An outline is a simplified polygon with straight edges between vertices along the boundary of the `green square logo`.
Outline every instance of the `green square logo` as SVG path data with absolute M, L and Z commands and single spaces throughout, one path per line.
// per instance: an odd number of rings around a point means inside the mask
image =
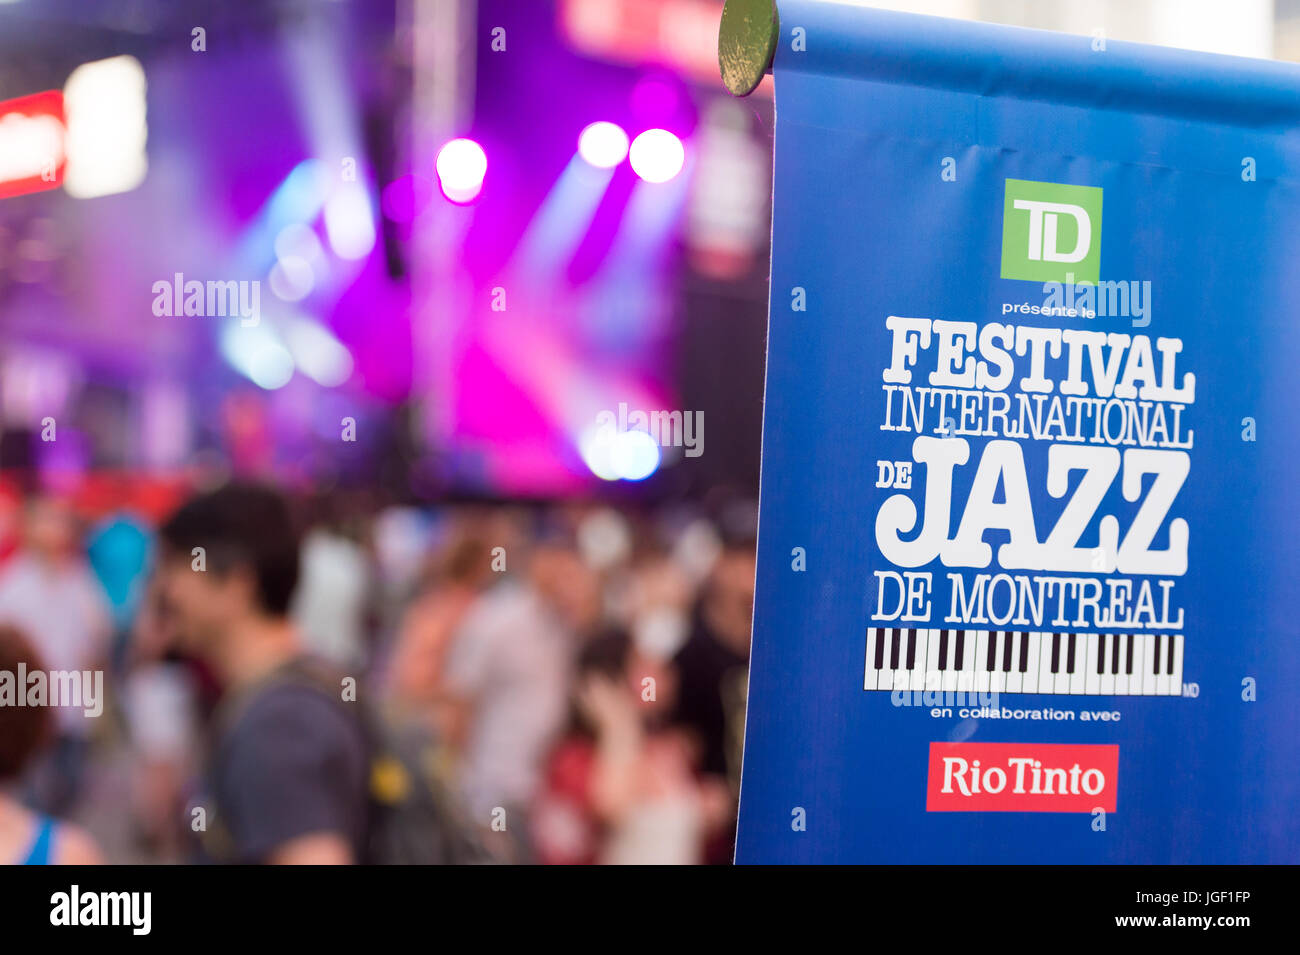
M 1043 283 L 1072 281 L 1076 284 L 1099 281 L 1103 188 L 1011 179 L 1005 182 L 1001 277 Z

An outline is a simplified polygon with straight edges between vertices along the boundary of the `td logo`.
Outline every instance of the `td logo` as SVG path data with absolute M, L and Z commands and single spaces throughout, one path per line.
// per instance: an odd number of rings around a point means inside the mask
M 1013 179 L 1006 179 L 1005 184 L 1001 278 L 1040 282 L 1065 282 L 1071 272 L 1075 283 L 1099 282 L 1103 190 L 1098 187 L 1080 186 Z

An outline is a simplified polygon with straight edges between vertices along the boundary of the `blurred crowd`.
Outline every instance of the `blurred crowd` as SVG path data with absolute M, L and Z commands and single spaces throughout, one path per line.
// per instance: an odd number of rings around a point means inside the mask
M 175 862 L 488 861 L 535 863 L 727 863 L 732 855 L 743 728 L 754 579 L 755 503 L 733 498 L 647 509 L 586 503 L 385 505 L 345 494 L 289 495 L 254 484 L 200 492 L 161 522 L 125 510 L 87 519 L 66 497 L 34 491 L 20 503 L 13 543 L 0 556 L 0 669 L 103 672 L 103 714 L 0 704 L 0 862 L 49 861 Z M 412 811 L 412 778 L 429 770 L 425 815 Z M 405 806 L 377 821 L 376 795 Z M 409 851 L 437 839 L 442 856 Z M 420 741 L 403 754 L 401 739 Z

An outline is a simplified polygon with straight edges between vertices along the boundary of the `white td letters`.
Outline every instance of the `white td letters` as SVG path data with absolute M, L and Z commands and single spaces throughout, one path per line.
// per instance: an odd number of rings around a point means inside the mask
M 1074 204 L 1018 199 L 1013 204 L 1016 209 L 1030 212 L 1027 256 L 1029 260 L 1068 263 L 1080 262 L 1088 255 L 1091 245 L 1091 221 L 1085 209 Z M 1070 215 L 1077 222 L 1077 239 L 1075 248 L 1067 253 L 1057 250 L 1058 220 L 1059 215 Z

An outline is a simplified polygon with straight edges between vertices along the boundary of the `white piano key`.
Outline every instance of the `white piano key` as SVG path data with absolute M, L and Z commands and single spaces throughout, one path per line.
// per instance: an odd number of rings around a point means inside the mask
M 1131 671 L 1128 675 L 1128 694 L 1140 696 L 1142 692 L 1142 686 L 1145 643 L 1143 634 L 1133 634 L 1132 659 Z
M 1068 671 L 1068 654 L 1069 634 L 1062 631 L 1059 635 L 1059 650 L 1057 662 L 1058 669 L 1054 677 L 1054 692 L 1060 694 L 1068 694 L 1070 690 L 1070 675 Z M 1056 635 L 1049 635 L 1048 650 L 1050 655 L 1053 639 Z
M 956 631 L 950 629 L 948 633 L 945 663 L 945 668 L 943 672 L 942 685 L 944 693 L 953 692 L 957 689 L 959 681 L 959 669 L 962 661 L 956 658 Z
M 1051 694 L 1055 693 L 1055 676 L 1050 670 L 1051 658 L 1051 645 L 1053 634 L 1049 632 L 1040 633 L 1039 647 L 1040 661 L 1040 675 L 1038 689 L 1038 693 Z
M 1055 693 L 1054 681 L 1055 678 L 1050 669 L 1051 638 L 1052 634 L 1048 632 L 1042 632 L 1040 643 L 1040 674 L 1039 693 Z
M 909 686 L 912 691 L 920 691 L 924 689 L 925 670 L 927 663 L 927 652 L 928 638 L 933 631 L 926 629 L 917 629 L 915 633 L 915 645 L 913 665 L 909 672 Z
M 882 666 L 878 677 L 878 689 L 885 691 L 893 691 L 894 669 L 892 665 L 892 645 L 895 632 L 895 628 L 882 628 L 881 637 L 883 644 Z
M 1182 691 L 1184 636 L 1180 634 L 1175 637 L 1175 645 L 1174 668 L 1171 678 L 1171 694 L 1181 696 Z
M 1104 655 L 1101 650 L 1100 643 L 1101 638 L 1099 634 L 1086 634 L 1087 647 L 1085 681 L 1084 694 L 1098 694 L 1101 678 L 1097 671 L 1099 655 L 1104 660 Z
M 1076 633 L 1074 637 L 1074 665 L 1070 675 L 1070 686 L 1069 693 L 1074 694 L 1081 694 L 1085 691 L 1086 679 L 1086 667 L 1087 645 L 1086 634 Z M 1069 641 L 1067 636 L 1063 648 L 1066 652 L 1067 666 L 1069 659 Z
M 875 690 L 877 687 L 878 673 L 875 668 L 874 663 L 875 647 L 880 632 L 878 628 L 867 628 L 866 660 L 865 667 L 864 690 Z
M 961 678 L 961 671 L 965 661 L 965 653 L 957 654 L 957 630 L 950 630 L 948 635 L 947 658 L 946 668 L 944 676 L 944 686 L 945 692 L 955 692 L 958 688 Z
M 968 694 L 976 692 L 978 687 L 977 675 L 979 671 L 980 664 L 978 655 L 979 649 L 979 641 L 982 633 L 987 638 L 987 632 L 968 630 L 964 633 L 963 648 L 963 660 L 961 669 L 959 673 L 959 688 Z
M 1169 656 L 1174 636 L 1170 634 L 1162 634 L 1157 642 L 1158 658 L 1156 662 L 1158 671 L 1155 681 L 1155 695 L 1170 695 L 1170 677 Z
M 1016 629 L 1011 635 L 1011 640 L 1009 644 L 1011 655 L 1011 669 L 1004 671 L 1006 675 L 1006 693 L 1019 693 L 1021 689 L 1021 642 L 1025 635 Z M 1011 687 L 1015 687 L 1014 691 Z
M 883 628 L 881 635 L 883 643 L 883 650 L 882 667 L 879 675 L 878 690 L 890 692 L 893 688 L 894 670 L 891 665 L 893 636 L 895 632 L 895 628 Z
M 1005 693 L 1023 693 L 1022 687 L 1023 675 L 1020 670 L 1020 662 L 1022 654 L 1022 646 L 1028 639 L 1028 634 L 1018 631 L 1013 634 L 1011 645 L 1011 670 L 1006 675 Z
M 1129 695 L 1128 685 L 1129 679 L 1127 674 L 1128 646 L 1129 634 L 1119 634 L 1119 666 L 1115 678 L 1114 693 L 1121 696 Z
M 991 674 L 987 666 L 989 640 L 993 638 L 993 633 L 988 631 L 977 631 L 976 654 L 974 662 L 974 690 L 979 693 L 989 693 Z
M 1070 635 L 1067 631 L 1061 634 L 1059 664 L 1060 670 L 1058 681 L 1058 691 L 1067 694 L 1073 692 L 1073 672 L 1070 666 L 1070 656 L 1069 651 Z
M 1141 689 L 1142 695 L 1155 695 L 1155 674 L 1153 670 L 1156 647 L 1155 635 L 1149 634 L 1144 636 L 1144 647 L 1142 656 L 1143 666 Z
M 946 693 L 956 688 L 957 677 L 954 669 L 955 665 L 954 658 L 955 631 L 949 628 L 944 659 L 944 669 L 941 676 L 941 687 Z
M 998 668 L 1001 674 L 1001 683 L 1000 692 L 1009 692 L 1013 675 L 1018 675 L 1018 662 L 1017 641 L 1018 633 L 1014 631 L 1006 631 L 1001 645 L 1001 649 L 1004 657 Z
M 908 645 L 911 638 L 911 630 L 903 627 L 900 632 L 899 654 L 898 663 L 894 670 L 894 678 L 893 689 L 907 690 L 910 685 L 910 675 L 906 666 Z
M 1165 667 L 1167 648 L 1167 634 L 1152 634 L 1153 650 L 1153 670 L 1151 695 L 1159 695 L 1159 679 Z
M 991 631 L 990 636 L 994 650 L 994 662 L 989 674 L 989 693 L 1000 693 L 1005 692 L 1005 674 L 1003 670 L 1005 657 L 1006 631 Z M 983 662 L 987 665 L 987 659 Z
M 1008 641 L 1012 631 L 996 631 L 995 658 L 991 673 L 990 690 L 997 692 L 1005 692 L 1005 685 L 1007 674 L 1006 668 L 1007 658 L 1009 654 Z
M 940 691 L 942 687 L 942 674 L 939 667 L 940 630 L 931 630 L 927 648 L 925 680 L 924 690 L 933 692 Z
M 1030 632 L 1026 636 L 1028 643 L 1028 654 L 1027 669 L 1023 677 L 1021 692 L 1026 693 L 1038 693 L 1039 673 L 1039 647 L 1041 640 L 1041 633 Z
M 1133 634 L 1132 659 L 1131 671 L 1129 675 L 1129 695 L 1136 695 L 1140 696 L 1142 692 L 1143 664 L 1145 648 L 1145 634 Z
M 1133 634 L 1132 665 L 1128 681 L 1128 689 L 1129 695 L 1142 695 L 1142 689 L 1145 643 L 1145 634 Z
M 895 670 L 895 679 L 894 688 L 905 691 L 910 688 L 910 672 L 907 666 L 907 662 L 909 646 L 913 639 L 914 631 L 909 628 L 903 628 L 900 632 L 900 648 L 898 664 Z
M 1098 693 L 1107 696 L 1115 694 L 1116 662 L 1119 658 L 1116 652 L 1118 636 L 1114 634 L 1102 634 L 1100 650 L 1104 655 L 1104 671 L 1099 682 Z

